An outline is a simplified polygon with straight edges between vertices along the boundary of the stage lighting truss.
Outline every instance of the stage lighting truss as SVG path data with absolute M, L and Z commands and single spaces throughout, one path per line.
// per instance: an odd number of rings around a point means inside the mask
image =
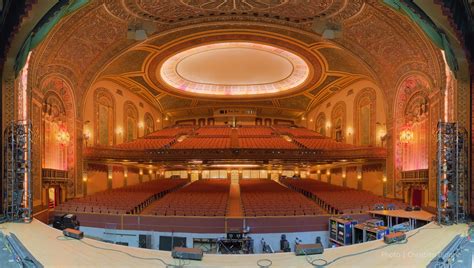
M 4 175 L 2 179 L 3 214 L 7 221 L 14 221 L 23 220 L 27 222 L 32 220 L 32 188 L 31 165 L 31 149 L 32 127 L 31 122 L 27 121 L 11 122 L 4 132 L 4 150 L 3 154 L 4 164 Z
M 468 169 L 468 136 L 466 130 L 460 127 L 455 123 L 438 122 L 437 145 L 437 190 L 438 194 L 437 201 L 437 219 L 440 224 L 450 224 L 464 222 L 468 213 L 469 188 Z

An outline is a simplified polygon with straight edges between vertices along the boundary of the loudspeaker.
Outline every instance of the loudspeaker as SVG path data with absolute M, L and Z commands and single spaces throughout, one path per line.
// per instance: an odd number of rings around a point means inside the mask
M 146 248 L 151 249 L 151 235 L 144 235 L 140 234 L 139 237 L 139 248 Z
M 201 249 L 195 248 L 191 248 L 175 247 L 172 251 L 172 257 L 175 258 L 179 259 L 198 260 L 202 260 L 203 256 L 203 252 Z
M 322 254 L 324 251 L 324 247 L 319 243 L 315 244 L 300 244 L 296 245 L 295 249 L 295 253 L 297 256 L 302 255 Z

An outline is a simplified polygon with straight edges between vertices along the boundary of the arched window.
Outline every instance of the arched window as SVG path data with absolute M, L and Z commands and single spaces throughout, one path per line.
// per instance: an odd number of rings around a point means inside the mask
M 355 144 L 367 146 L 371 145 L 375 145 L 375 132 L 376 124 L 375 126 L 376 119 L 375 115 L 376 107 L 376 93 L 374 89 L 370 88 L 365 88 L 359 92 L 355 98 L 354 103 L 354 124 Z
M 130 101 L 126 101 L 124 105 L 124 124 L 125 130 L 124 137 L 125 137 L 124 141 L 131 141 L 137 138 L 138 136 L 138 111 L 135 105 L 131 102 Z
M 332 130 L 332 136 L 335 140 L 340 142 L 344 141 L 345 137 L 344 135 L 344 131 L 346 123 L 346 106 L 345 102 L 341 101 L 334 106 L 331 114 Z
M 315 131 L 324 136 L 326 136 L 326 118 L 325 113 L 321 112 L 317 115 L 315 126 Z
M 114 137 L 115 121 L 115 102 L 113 97 L 106 88 L 100 88 L 95 91 L 95 99 L 94 97 L 95 105 L 95 125 L 96 129 L 95 133 L 96 139 L 96 144 L 105 146 L 109 146 L 113 145 L 115 141 Z
M 150 113 L 146 113 L 144 119 L 145 128 L 144 130 L 144 134 L 147 135 L 153 132 L 154 130 L 154 120 Z
M 63 102 L 57 94 L 53 92 L 48 92 L 45 96 L 43 104 L 43 113 L 44 117 L 43 126 L 43 154 L 44 154 L 42 166 L 44 168 L 62 170 L 67 170 L 67 146 L 63 144 L 60 138 L 60 133 L 68 133 L 65 108 Z

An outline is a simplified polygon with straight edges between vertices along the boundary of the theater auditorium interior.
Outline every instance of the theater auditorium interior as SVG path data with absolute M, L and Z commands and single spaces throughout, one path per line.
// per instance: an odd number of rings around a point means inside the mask
M 1 161 L 0 236 L 0 267 L 471 267 L 474 262 L 474 223 L 474 175 L 472 154 L 474 6 L 473 0 L 51 0 L 0 0 Z

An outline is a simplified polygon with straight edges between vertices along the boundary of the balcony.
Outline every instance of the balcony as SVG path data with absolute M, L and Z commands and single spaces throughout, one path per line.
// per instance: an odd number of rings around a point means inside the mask
M 55 184 L 66 183 L 68 179 L 68 172 L 69 171 L 44 168 L 42 170 L 42 179 L 43 183 L 48 183 Z
M 419 169 L 421 170 L 402 171 L 401 176 L 402 174 L 401 182 L 404 183 L 428 183 L 429 177 L 429 170 L 427 169 Z

